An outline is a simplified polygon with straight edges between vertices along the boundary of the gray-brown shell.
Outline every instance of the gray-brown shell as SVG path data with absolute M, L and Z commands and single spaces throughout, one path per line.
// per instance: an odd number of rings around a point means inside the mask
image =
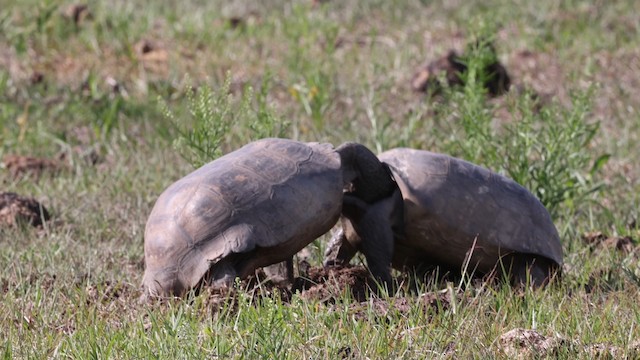
M 402 192 L 405 210 L 405 239 L 396 239 L 394 246 L 394 266 L 418 264 L 427 259 L 437 263 L 460 267 L 470 250 L 473 255 L 470 263 L 481 272 L 491 271 L 500 256 L 513 252 L 544 256 L 561 266 L 563 254 L 558 234 L 548 212 L 538 199 L 527 190 L 512 180 L 471 163 L 444 155 L 414 149 L 398 148 L 380 154 L 378 159 L 390 165 Z
M 339 156 L 330 144 L 304 143 L 281 139 L 265 139 L 251 143 L 204 166 L 174 183 L 161 194 L 150 215 L 145 229 L 145 258 L 146 268 L 143 283 L 146 292 L 153 294 L 180 294 L 196 285 L 208 271 L 226 259 L 224 266 L 232 266 L 238 276 L 246 276 L 256 268 L 283 261 L 326 232 L 336 223 L 341 211 L 343 191 L 343 178 Z M 245 257 L 236 254 L 252 254 Z

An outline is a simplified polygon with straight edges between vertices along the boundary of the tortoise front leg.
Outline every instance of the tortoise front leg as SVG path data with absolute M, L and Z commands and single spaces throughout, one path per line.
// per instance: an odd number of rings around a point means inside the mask
M 394 238 L 390 216 L 393 207 L 396 203 L 395 197 L 391 196 L 375 203 L 369 204 L 354 196 L 345 193 L 342 213 L 349 221 L 354 231 L 351 237 L 341 243 L 345 249 L 341 252 L 344 257 L 349 257 L 351 251 L 345 244 L 356 244 L 357 249 L 364 254 L 370 271 L 376 280 L 389 289 L 393 286 L 390 267 L 393 254 Z

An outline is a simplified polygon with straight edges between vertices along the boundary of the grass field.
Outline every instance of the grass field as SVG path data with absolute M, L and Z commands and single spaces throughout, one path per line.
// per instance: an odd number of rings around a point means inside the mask
M 20 358 L 271 358 L 275 359 L 500 358 L 631 358 L 640 357 L 640 212 L 640 4 L 636 1 L 396 1 L 178 1 L 150 2 L 89 0 L 85 10 L 62 1 L 0 1 L 0 159 L 0 190 L 37 198 L 51 213 L 51 220 L 39 228 L 7 226 L 0 227 L 0 353 L 5 359 Z M 339 285 L 329 302 L 322 298 L 243 290 L 226 300 L 207 293 L 187 301 L 137 304 L 143 271 L 143 233 L 146 219 L 159 193 L 198 163 L 233 150 L 250 141 L 267 136 L 281 136 L 305 141 L 360 142 L 377 152 L 403 145 L 455 155 L 512 177 L 541 198 L 552 214 L 566 252 L 562 280 L 541 291 L 514 289 L 507 285 L 433 281 L 421 284 L 419 291 L 360 301 Z M 469 54 L 466 84 L 432 97 L 411 90 L 411 81 L 422 64 L 444 56 L 451 48 Z M 512 80 L 511 92 L 496 98 L 485 96 L 481 82 L 482 52 L 467 48 L 477 39 L 491 39 Z M 5 159 L 14 155 L 51 159 L 58 168 L 19 174 Z M 312 266 L 319 267 L 327 237 L 310 244 Z M 528 342 L 502 335 L 519 328 L 531 330 Z M 206 139 L 207 152 L 193 150 Z

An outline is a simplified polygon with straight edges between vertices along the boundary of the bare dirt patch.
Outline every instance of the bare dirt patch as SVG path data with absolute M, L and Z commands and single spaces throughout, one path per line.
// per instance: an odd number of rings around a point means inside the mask
M 640 103 L 640 95 L 637 90 L 640 86 L 640 50 L 636 49 L 620 49 L 614 52 L 606 51 L 599 51 L 591 55 L 596 69 L 593 73 L 592 80 L 599 85 L 597 94 L 594 98 L 594 113 L 598 119 L 602 120 L 604 126 L 610 127 L 614 133 L 621 124 L 612 119 L 619 119 L 624 121 L 637 112 L 637 108 Z
M 552 98 L 557 98 L 563 105 L 568 105 L 570 101 L 568 94 L 565 88 L 567 83 L 564 70 L 561 66 L 560 61 L 552 54 L 527 50 L 521 50 L 511 55 L 507 62 L 507 67 L 513 76 L 515 86 L 519 88 L 529 89 L 535 93 L 541 100 L 546 101 Z
M 148 39 L 142 39 L 133 46 L 139 59 L 147 70 L 164 75 L 165 77 L 168 73 L 168 65 L 169 53 L 164 45 L 161 41 Z

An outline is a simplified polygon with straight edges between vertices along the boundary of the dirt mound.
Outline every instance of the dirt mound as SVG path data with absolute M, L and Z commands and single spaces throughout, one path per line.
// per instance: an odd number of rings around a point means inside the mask
M 135 51 L 139 59 L 147 70 L 160 74 L 168 74 L 169 52 L 165 44 L 161 40 L 147 39 L 140 39 L 134 46 Z
M 609 236 L 599 231 L 584 233 L 582 239 L 584 243 L 591 247 L 592 250 L 604 250 L 613 249 L 621 252 L 627 254 L 634 252 L 637 248 L 637 242 L 629 236 Z
M 34 199 L 21 196 L 15 193 L 9 192 L 2 192 L 0 195 L 0 226 L 6 226 L 13 227 L 24 223 L 34 226 L 41 226 L 44 221 L 48 221 L 50 219 L 50 215 L 46 208 Z
M 233 297 L 235 292 L 240 291 L 248 293 L 256 301 L 266 297 L 275 297 L 284 302 L 290 302 L 294 295 L 307 300 L 316 300 L 326 304 L 333 304 L 337 299 L 347 297 L 357 302 L 364 301 L 368 298 L 375 284 L 369 276 L 368 270 L 361 266 L 346 266 L 344 267 L 309 267 L 302 276 L 296 277 L 292 284 L 276 282 L 269 279 L 262 270 L 256 271 L 255 275 L 241 282 L 237 289 L 201 289 L 216 299 Z
M 545 336 L 534 330 L 529 329 L 515 328 L 501 335 L 499 339 L 499 344 L 500 350 L 511 358 L 521 359 L 555 357 L 562 353 L 565 357 L 567 353 L 582 353 L 594 358 L 621 358 L 626 351 L 621 347 L 605 343 L 584 344 L 577 340 L 573 339 L 568 339 L 558 334 L 550 336 Z M 640 342 L 634 342 L 629 345 L 627 349 L 632 356 L 637 356 L 640 349 Z
M 207 305 L 214 313 L 222 311 L 237 311 L 239 298 L 248 296 L 253 304 L 260 304 L 266 301 L 276 301 L 288 303 L 295 297 L 310 301 L 317 301 L 327 306 L 328 311 L 345 311 L 343 300 L 348 303 L 347 312 L 354 318 L 360 320 L 373 320 L 385 322 L 388 316 L 397 315 L 409 315 L 417 312 L 430 316 L 440 311 L 448 309 L 452 306 L 452 302 L 461 302 L 460 294 L 450 289 L 437 292 L 430 292 L 414 296 L 378 296 L 375 284 L 367 269 L 362 266 L 347 266 L 343 267 L 310 267 L 306 276 L 297 277 L 290 288 L 285 285 L 277 284 L 265 279 L 260 271 L 252 278 L 242 282 L 240 287 L 232 289 L 214 289 L 206 288 L 202 289 L 200 294 Z
M 89 7 L 85 4 L 72 4 L 65 8 L 62 13 L 63 16 L 70 21 L 71 21 L 77 26 L 78 26 L 87 21 L 93 19 L 93 16 L 89 10 Z
M 56 160 L 52 159 L 34 157 L 9 154 L 3 158 L 3 165 L 10 173 L 13 178 L 18 178 L 26 176 L 32 176 L 39 179 L 44 173 L 50 173 L 55 174 L 63 168 L 63 164 Z
M 447 55 L 421 66 L 414 76 L 411 85 L 414 91 L 436 94 L 443 88 L 439 78 L 444 77 L 449 86 L 455 86 L 464 85 L 463 75 L 467 70 L 465 55 L 458 54 L 455 50 L 450 50 Z M 503 94 L 509 90 L 511 81 L 506 69 L 497 59 L 495 48 L 490 44 L 486 44 L 483 49 L 491 55 L 495 60 L 486 64 L 483 71 L 487 76 L 483 81 L 483 86 L 487 90 L 488 94 L 495 97 Z
M 296 278 L 292 287 L 292 293 L 299 293 L 301 298 L 308 299 L 314 299 L 324 302 L 334 303 L 336 298 L 342 297 L 347 294 L 356 301 L 365 301 L 372 288 L 375 288 L 375 283 L 369 276 L 368 270 L 361 266 L 347 266 L 343 267 L 329 267 L 327 268 L 315 267 L 310 268 L 307 275 Z
M 500 336 L 499 343 L 501 350 L 507 355 L 512 358 L 528 358 L 536 356 L 550 356 L 557 353 L 561 347 L 567 345 L 564 340 L 556 336 L 545 336 L 534 330 L 518 328 L 509 331 Z
M 54 158 L 47 158 L 10 154 L 5 156 L 2 160 L 2 167 L 6 168 L 13 179 L 20 179 L 28 177 L 37 180 L 46 174 L 52 176 L 59 175 L 61 172 L 70 170 L 78 160 L 84 165 L 95 166 L 105 161 L 99 153 L 98 148 L 94 146 L 82 145 L 78 145 L 63 150 Z

